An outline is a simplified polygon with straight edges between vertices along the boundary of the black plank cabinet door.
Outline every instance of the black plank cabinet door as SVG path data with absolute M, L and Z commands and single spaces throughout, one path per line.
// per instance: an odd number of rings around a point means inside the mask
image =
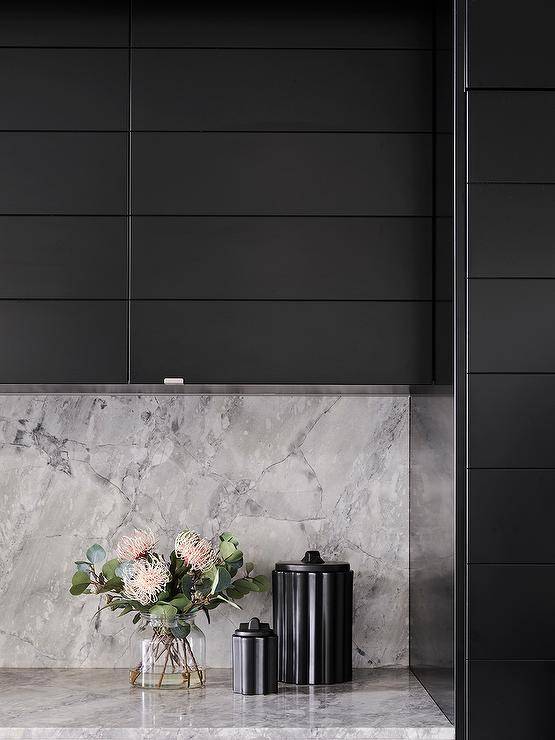
M 134 133 L 133 138 L 133 213 L 139 215 L 342 215 L 427 216 L 431 215 L 431 137 L 427 134 L 253 133 Z
M 477 468 L 555 468 L 555 448 L 553 441 L 555 434 L 555 375 L 474 374 L 470 378 L 469 403 L 470 428 L 469 439 L 470 467 Z
M 0 6 L 0 47 L 126 47 L 129 41 L 129 0 L 81 0 L 77 2 L 70 0 L 3 0 Z
M 469 11 L 469 77 L 471 87 L 521 88 L 526 87 L 538 88 L 555 87 L 555 58 L 553 52 L 553 29 L 555 25 L 555 4 L 547 0 L 531 0 L 524 5 L 520 0 L 472 0 L 468 3 Z
M 548 279 L 482 279 L 470 281 L 469 299 L 470 313 L 470 372 L 551 372 L 555 367 L 555 345 L 552 340 L 555 310 L 555 281 Z
M 259 50 L 137 49 L 133 55 L 133 126 L 135 130 L 224 131 L 319 131 L 332 130 L 363 131 L 430 131 L 432 124 L 432 53 L 427 51 L 366 50 L 293 50 L 289 49 Z
M 75 133 L 1 132 L 0 137 L 0 214 L 118 215 L 126 213 L 126 183 L 127 135 L 122 133 Z
M 555 91 L 477 91 L 470 92 L 470 178 L 471 182 L 547 183 L 555 182 L 555 149 L 553 145 L 553 130 L 555 126 Z
M 388 218 L 352 218 L 162 217 L 137 217 L 133 219 L 132 297 L 142 299 L 315 299 L 432 300 L 431 265 L 432 219 Z
M 469 675 L 469 737 L 474 740 L 553 740 L 553 721 L 552 708 L 555 689 L 555 661 L 507 661 L 471 661 Z
M 555 515 L 555 470 L 533 470 L 471 470 L 469 474 L 469 523 L 470 561 L 476 563 L 555 563 L 555 539 L 553 535 L 553 522 Z
M 125 301 L 63 301 L 5 300 L 0 302 L 0 334 L 3 344 L 10 351 L 3 351 L 0 358 L 0 383 L 125 383 L 127 374 L 126 337 L 127 305 Z
M 470 201 L 469 236 L 472 246 L 469 257 L 469 271 L 471 277 L 510 277 L 555 278 L 555 251 L 554 247 L 555 221 L 555 185 L 534 185 L 528 184 L 492 185 L 470 185 L 469 197 Z
M 0 49 L 0 99 L 4 102 L 0 108 L 0 130 L 128 130 L 128 51 L 120 49 Z
M 127 223 L 125 217 L 0 216 L 0 299 L 10 298 L 31 299 L 127 299 Z
M 431 3 L 426 2 L 415 3 L 408 0 L 399 0 L 393 4 L 388 0 L 374 0 L 370 3 L 362 4 L 351 0 L 341 3 L 319 2 L 316 12 L 314 4 L 306 1 L 292 3 L 288 2 L 255 3 L 242 1 L 231 4 L 224 2 L 201 4 L 180 3 L 168 0 L 153 3 L 149 0 L 133 0 L 133 45 L 151 47 L 181 47 L 220 48 L 224 47 L 267 48 L 388 48 L 430 49 L 432 45 Z
M 166 377 L 182 377 L 189 383 L 323 383 L 366 384 L 426 382 L 431 373 L 431 306 L 428 302 L 288 301 L 133 301 L 131 315 L 132 364 L 131 369 L 132 382 L 159 383 Z

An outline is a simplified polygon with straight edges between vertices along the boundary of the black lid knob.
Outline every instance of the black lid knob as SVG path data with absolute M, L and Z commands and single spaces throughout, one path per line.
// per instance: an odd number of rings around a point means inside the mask
M 319 551 L 307 551 L 306 552 L 301 562 L 307 564 L 322 564 L 325 562 L 320 555 Z
M 240 623 L 239 627 L 234 634 L 241 637 L 262 637 L 273 636 L 274 632 L 268 623 L 261 622 L 259 618 L 253 617 L 248 622 Z

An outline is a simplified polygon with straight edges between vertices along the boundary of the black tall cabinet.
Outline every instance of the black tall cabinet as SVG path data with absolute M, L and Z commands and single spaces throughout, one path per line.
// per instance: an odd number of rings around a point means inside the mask
M 552 143 L 555 120 L 555 56 L 552 37 L 555 5 L 539 0 L 524 4 L 511 0 L 471 0 L 458 6 L 460 63 L 466 42 L 467 68 L 459 77 L 457 87 L 459 148 L 457 187 L 459 201 L 458 288 L 459 383 L 462 397 L 467 391 L 467 408 L 459 407 L 459 438 L 468 440 L 465 460 L 468 526 L 468 641 L 467 645 L 468 737 L 473 740 L 553 739 L 552 705 L 555 686 L 555 549 L 552 531 L 555 474 L 554 431 L 555 354 L 551 337 L 555 323 L 555 251 L 552 232 L 555 225 L 555 150 Z M 463 481 L 459 476 L 459 512 L 463 506 Z

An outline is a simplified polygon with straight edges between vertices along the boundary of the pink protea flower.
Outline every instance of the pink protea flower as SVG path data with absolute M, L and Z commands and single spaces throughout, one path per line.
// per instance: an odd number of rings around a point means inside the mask
M 202 572 L 208 569 L 217 562 L 218 556 L 207 539 L 203 538 L 195 532 L 191 530 L 184 530 L 176 537 L 175 544 L 175 550 L 177 557 L 181 558 L 191 569 Z
M 129 536 L 125 536 L 121 539 L 116 548 L 116 556 L 121 561 L 133 561 L 145 557 L 151 553 L 158 542 L 152 532 L 149 528 L 148 530 L 135 530 L 133 534 Z
M 151 555 L 149 559 L 141 558 L 129 563 L 123 572 L 123 580 L 124 586 L 123 593 L 127 598 L 135 600 L 144 605 L 156 602 L 159 593 L 163 591 L 166 585 L 171 578 L 170 570 L 165 562 L 155 555 Z

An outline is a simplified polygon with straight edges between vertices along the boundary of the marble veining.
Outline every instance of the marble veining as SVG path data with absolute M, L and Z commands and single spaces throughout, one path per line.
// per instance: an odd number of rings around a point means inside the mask
M 70 597 L 67 591 L 74 561 L 95 540 L 111 551 L 120 536 L 135 527 L 151 526 L 166 548 L 179 527 L 187 525 L 210 537 L 231 528 L 260 571 L 269 574 L 276 560 L 301 557 L 306 549 L 320 549 L 326 557 L 351 561 L 355 576 L 353 663 L 360 668 L 408 664 L 408 397 L 274 396 L 164 396 L 0 395 L 0 596 L 0 665 L 10 667 L 128 667 L 133 626 L 104 612 L 93 620 L 98 601 Z M 245 613 L 218 608 L 209 627 L 201 623 L 208 637 L 208 665 L 230 666 L 230 636 L 236 624 L 247 616 L 271 617 L 271 597 L 266 593 L 244 601 Z
M 179 691 L 145 691 L 128 687 L 126 672 L 121 670 L 60 670 L 4 669 L 0 671 L 0 739 L 30 738 L 44 740 L 55 738 L 67 740 L 71 738 L 133 740 L 191 740 L 199 738 L 266 738 L 270 740 L 289 738 L 366 738 L 370 740 L 454 740 L 454 729 L 411 673 L 405 668 L 355 670 L 353 683 L 324 687 L 305 687 L 281 686 L 278 695 L 245 697 L 232 694 L 230 670 L 209 670 L 207 688 L 189 692 Z

